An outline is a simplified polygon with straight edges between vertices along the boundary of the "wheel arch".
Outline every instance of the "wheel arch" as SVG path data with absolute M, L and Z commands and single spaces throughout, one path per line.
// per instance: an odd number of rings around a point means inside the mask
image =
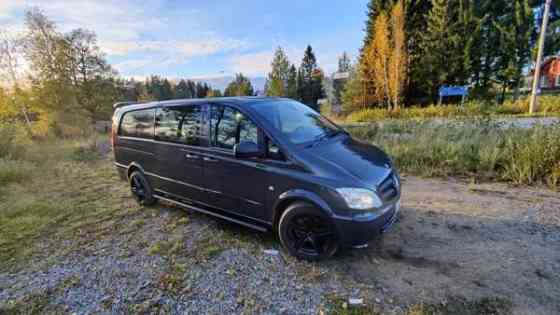
M 281 217 L 285 210 L 292 204 L 296 202 L 305 202 L 309 203 L 314 206 L 322 212 L 329 217 L 332 217 L 333 212 L 329 205 L 318 195 L 310 191 L 298 189 L 294 189 L 285 192 L 280 195 L 274 204 L 273 209 L 273 229 L 277 229 Z
M 129 164 L 127 168 L 127 179 L 130 179 L 130 175 L 133 174 L 131 173 L 137 170 L 141 171 L 144 175 L 145 173 L 145 172 L 143 168 L 140 164 L 136 162 L 133 162 Z

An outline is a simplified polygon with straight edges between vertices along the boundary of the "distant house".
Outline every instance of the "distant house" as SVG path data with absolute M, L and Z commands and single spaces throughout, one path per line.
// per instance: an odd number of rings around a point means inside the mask
M 342 110 L 342 101 L 341 97 L 342 97 L 341 93 L 345 84 L 348 80 L 350 76 L 350 72 L 337 72 L 332 75 L 332 86 L 335 91 L 333 95 L 334 99 L 332 103 L 332 112 L 339 114 Z
M 545 58 L 542 64 L 539 83 L 539 87 L 542 92 L 560 93 L 560 56 L 552 56 Z M 529 83 L 529 89 L 532 89 L 533 71 L 531 71 L 528 78 L 527 82 Z

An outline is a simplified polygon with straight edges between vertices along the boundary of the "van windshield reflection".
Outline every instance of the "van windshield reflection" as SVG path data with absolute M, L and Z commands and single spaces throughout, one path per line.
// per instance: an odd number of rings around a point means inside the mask
M 284 138 L 294 144 L 301 144 L 315 142 L 329 136 L 338 134 L 343 131 L 324 117 L 312 109 L 305 105 L 295 101 L 277 101 L 265 103 L 255 103 L 251 107 L 266 120 L 270 127 L 281 133 Z

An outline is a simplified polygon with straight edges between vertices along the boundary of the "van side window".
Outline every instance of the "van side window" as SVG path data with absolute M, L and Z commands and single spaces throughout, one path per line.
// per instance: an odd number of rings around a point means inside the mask
M 228 149 L 233 149 L 233 146 L 243 141 L 258 143 L 258 129 L 256 125 L 240 112 L 230 107 L 218 105 L 212 105 L 210 112 L 210 122 L 211 144 L 213 146 Z
M 119 129 L 119 134 L 123 136 L 145 138 L 151 139 L 153 135 L 154 129 L 154 109 L 148 109 L 144 110 L 133 111 L 125 113 L 121 121 L 121 125 Z
M 158 108 L 156 114 L 156 118 L 155 135 L 157 140 L 167 141 L 179 143 L 196 146 L 200 144 L 200 130 L 202 115 L 200 105 L 187 105 L 189 106 L 170 107 Z

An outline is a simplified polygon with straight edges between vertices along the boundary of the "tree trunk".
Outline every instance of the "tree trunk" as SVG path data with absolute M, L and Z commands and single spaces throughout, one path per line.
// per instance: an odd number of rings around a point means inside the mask
M 500 104 L 503 104 L 505 100 L 505 94 L 507 86 L 507 83 L 504 82 L 503 84 L 501 96 Z

